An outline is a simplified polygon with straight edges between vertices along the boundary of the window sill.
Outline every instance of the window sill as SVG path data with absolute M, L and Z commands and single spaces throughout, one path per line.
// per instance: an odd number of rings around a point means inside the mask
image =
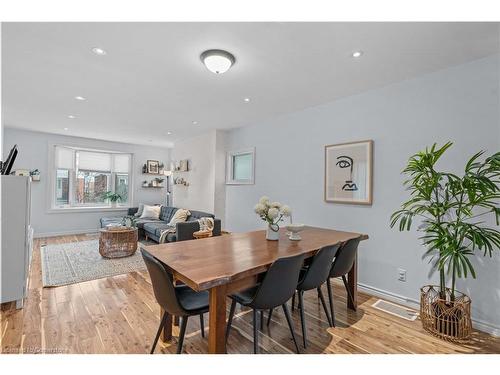
M 130 206 L 119 206 L 115 207 L 107 206 L 105 207 L 78 207 L 56 208 L 51 208 L 47 210 L 47 213 L 65 213 L 86 212 L 112 212 L 127 211 Z

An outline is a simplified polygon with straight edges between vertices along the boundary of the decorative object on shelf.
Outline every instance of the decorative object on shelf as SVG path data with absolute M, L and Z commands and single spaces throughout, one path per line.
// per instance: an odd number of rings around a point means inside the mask
M 289 217 L 291 214 L 291 209 L 287 205 L 283 205 L 278 202 L 270 202 L 269 198 L 265 196 L 260 198 L 259 203 L 254 207 L 254 211 L 258 214 L 260 218 L 268 224 L 266 235 L 266 240 L 279 240 L 279 224 L 283 219 L 285 217 Z
M 325 146 L 325 173 L 324 198 L 326 202 L 360 204 L 372 205 L 372 165 L 373 143 L 372 139 L 366 141 L 354 142 L 339 144 Z
M 189 161 L 186 159 L 182 160 L 180 160 L 179 165 L 179 171 L 183 171 L 184 172 L 189 170 Z
M 164 178 L 160 178 L 158 177 L 154 179 L 154 186 L 157 187 L 163 187 L 163 185 L 162 184 L 165 179 Z
M 175 172 L 185 172 L 189 171 L 189 163 L 188 159 L 183 159 L 185 160 L 180 160 L 178 163 L 174 161 L 171 162 L 171 170 Z
M 289 239 L 295 241 L 301 240 L 301 237 L 297 234 L 305 228 L 304 224 L 290 224 L 285 227 L 287 231 L 289 231 L 290 232 Z
M 189 186 L 189 184 L 185 179 L 181 177 L 178 177 L 174 179 L 174 185 L 178 185 Z
M 14 175 L 17 176 L 30 176 L 30 171 L 25 169 L 17 169 L 16 171 L 15 169 Z
M 147 160 L 147 173 L 154 174 L 159 174 L 159 162 L 156 160 Z
M 145 163 L 142 168 L 142 173 L 148 173 L 147 165 Z
M 158 169 L 159 167 L 159 169 L 158 173 L 161 174 L 165 173 L 164 172 L 164 164 L 163 162 L 159 162 Z
M 145 179 L 142 183 L 142 187 L 148 187 L 148 181 L 146 180 Z
M 421 289 L 421 316 L 424 329 L 444 339 L 460 342 L 469 338 L 471 331 L 470 298 L 464 294 L 456 291 L 456 279 L 471 275 L 475 279 L 476 273 L 469 257 L 480 251 L 491 257 L 494 250 L 500 249 L 500 232 L 487 223 L 485 215 L 494 216 L 498 227 L 500 219 L 500 208 L 498 204 L 500 189 L 498 178 L 500 170 L 500 151 L 481 161 L 483 151 L 477 153 L 468 160 L 462 177 L 453 173 L 437 171 L 435 165 L 452 143 L 448 142 L 439 148 L 435 145 L 410 157 L 408 164 L 402 173 L 408 177 L 404 184 L 409 192 L 411 198 L 402 204 L 401 209 L 391 215 L 390 227 L 399 223 L 399 231 L 410 230 L 414 217 L 419 219 L 418 231 L 425 233 L 421 238 L 426 249 L 424 257 L 430 257 L 433 272 L 438 271 L 440 278 L 440 286 L 426 286 Z M 451 288 L 446 288 L 447 282 L 451 275 Z
M 123 201 L 121 200 L 123 199 L 121 195 L 117 193 L 113 193 L 112 191 L 107 191 L 102 195 L 103 197 L 103 199 L 108 200 L 111 202 L 111 206 L 116 208 L 118 200 L 119 201 Z
M 33 169 L 35 170 L 31 170 L 29 173 L 31 177 L 32 181 L 40 181 L 40 171 L 37 169 Z

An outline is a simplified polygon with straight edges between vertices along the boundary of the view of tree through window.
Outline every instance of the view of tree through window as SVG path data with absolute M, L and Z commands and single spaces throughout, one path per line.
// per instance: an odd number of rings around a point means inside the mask
M 110 178 L 110 174 L 88 171 L 78 171 L 76 182 L 76 203 L 80 204 L 99 203 L 105 203 L 104 194 L 110 190 L 109 182 Z

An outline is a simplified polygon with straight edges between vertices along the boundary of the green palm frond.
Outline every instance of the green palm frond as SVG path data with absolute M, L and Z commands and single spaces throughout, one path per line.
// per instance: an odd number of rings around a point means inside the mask
M 436 163 L 451 146 L 451 141 L 440 147 L 436 144 L 412 155 L 402 173 L 408 178 L 403 182 L 411 198 L 402 204 L 400 210 L 394 212 L 390 218 L 390 228 L 397 226 L 400 231 L 409 231 L 416 220 L 420 222 L 419 231 L 424 232 L 420 238 L 426 248 L 424 256 L 438 257 L 432 266 L 440 271 L 441 287 L 446 285 L 446 277 L 451 275 L 452 287 L 452 296 L 454 296 L 456 278 L 476 277 L 476 273 L 469 258 L 475 255 L 477 251 L 482 251 L 484 256 L 491 256 L 500 249 L 500 231 L 485 224 L 484 216 L 491 215 L 495 218 L 496 226 L 500 226 L 500 151 L 484 159 L 484 151 L 477 152 L 466 163 L 463 176 L 447 172 L 440 172 L 435 169 Z

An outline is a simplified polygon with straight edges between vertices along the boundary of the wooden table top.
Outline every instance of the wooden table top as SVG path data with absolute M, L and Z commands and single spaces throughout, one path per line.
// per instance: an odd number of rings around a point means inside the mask
M 183 241 L 149 246 L 140 245 L 163 263 L 175 277 L 197 291 L 209 289 L 213 287 L 233 282 L 254 275 L 265 272 L 276 259 L 302 253 L 309 257 L 322 247 L 333 244 L 342 243 L 350 239 L 362 236 L 363 240 L 368 239 L 368 235 L 313 227 L 306 227 L 300 234 L 302 241 L 289 241 L 284 229 L 280 229 L 280 241 L 267 241 L 263 230 L 243 233 L 238 233 L 190 241 Z

